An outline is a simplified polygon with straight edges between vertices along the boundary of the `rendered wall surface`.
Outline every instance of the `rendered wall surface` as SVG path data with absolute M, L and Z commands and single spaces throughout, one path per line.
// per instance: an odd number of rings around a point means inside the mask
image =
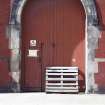
M 8 36 L 6 34 L 7 29 L 9 20 L 10 8 L 10 0 L 0 0 L 0 91 L 10 90 L 7 88 L 10 88 L 11 81 L 10 74 L 10 66 L 9 68 L 10 62 L 10 50 L 8 46 L 9 41 L 8 40 Z
M 99 18 L 100 30 L 101 30 L 100 37 L 98 41 L 98 45 L 96 50 L 95 53 L 96 53 L 95 56 L 96 57 L 95 61 L 98 62 L 97 68 L 98 68 L 97 74 L 96 72 L 95 75 L 95 81 L 98 87 L 98 93 L 105 93 L 105 10 L 104 12 L 105 8 L 105 1 L 103 0 L 96 0 L 97 6 L 96 4 Z

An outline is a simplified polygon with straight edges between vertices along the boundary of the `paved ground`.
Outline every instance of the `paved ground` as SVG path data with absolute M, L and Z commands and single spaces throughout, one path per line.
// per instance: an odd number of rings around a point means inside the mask
M 105 105 L 105 95 L 85 95 L 83 94 L 79 95 L 63 94 L 53 94 L 37 93 L 23 93 L 19 94 L 18 92 L 18 94 L 14 93 L 15 94 L 0 94 L 0 105 Z

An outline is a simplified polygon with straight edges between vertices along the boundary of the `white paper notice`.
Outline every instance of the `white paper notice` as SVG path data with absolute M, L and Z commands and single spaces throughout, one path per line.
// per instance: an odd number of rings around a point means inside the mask
M 30 46 L 36 46 L 36 40 L 30 40 Z
M 28 56 L 31 57 L 38 57 L 38 50 L 28 50 Z

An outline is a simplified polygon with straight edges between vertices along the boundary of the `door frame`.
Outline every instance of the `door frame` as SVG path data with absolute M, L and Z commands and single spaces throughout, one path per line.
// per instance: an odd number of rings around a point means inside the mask
M 85 77 L 86 89 L 85 93 L 89 93 L 91 91 L 89 90 L 94 90 L 94 88 L 96 85 L 94 81 L 94 73 L 96 72 L 92 72 L 91 74 L 91 78 L 89 77 L 90 73 L 90 69 L 91 68 L 95 66 L 95 65 L 99 63 L 95 63 L 94 65 L 94 60 L 89 60 L 90 58 L 88 57 L 92 57 L 91 53 L 89 53 L 90 48 L 92 52 L 96 48 L 92 49 L 87 45 L 90 43 L 90 40 L 88 40 L 89 36 L 93 34 L 90 34 L 90 30 L 91 32 L 95 30 L 96 32 L 96 29 L 99 33 L 100 32 L 98 23 L 98 19 L 96 6 L 96 2 L 93 0 L 80 0 L 82 6 L 83 6 L 85 13 L 86 17 L 85 22 Z M 12 8 L 11 10 L 9 23 L 8 27 L 8 31 L 9 41 L 10 39 L 9 43 L 9 47 L 11 50 L 11 58 L 10 65 L 14 65 L 14 62 L 11 61 L 13 60 L 17 61 L 19 65 L 18 64 L 18 68 L 17 72 L 21 73 L 20 66 L 19 68 L 21 60 L 20 46 L 20 42 L 21 38 L 20 39 L 21 33 L 21 20 L 23 9 L 28 0 L 14 0 L 11 4 L 11 8 Z M 14 53 L 15 49 L 17 52 L 14 57 Z M 20 56 L 20 59 L 14 59 L 19 56 Z M 17 39 L 13 39 L 14 35 L 15 35 Z M 92 64 L 91 67 L 90 67 L 90 63 L 93 62 L 93 66 Z M 11 66 L 11 72 L 13 72 L 14 71 Z M 14 81 L 18 84 L 19 84 L 19 79 L 18 81 Z M 91 79 L 93 79 L 91 83 L 90 84 Z M 95 38 L 98 39 L 98 37 Z M 95 43 L 96 44 L 99 42 Z M 91 17 L 91 21 L 90 19 Z

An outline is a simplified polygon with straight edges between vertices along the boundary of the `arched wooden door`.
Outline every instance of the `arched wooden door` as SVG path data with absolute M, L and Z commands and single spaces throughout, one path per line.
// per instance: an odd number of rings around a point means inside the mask
M 84 10 L 80 1 L 78 0 L 29 0 L 25 6 L 22 16 L 22 63 L 22 68 L 21 83 L 23 91 L 44 91 L 45 79 L 45 68 L 48 66 L 78 66 L 80 70 L 80 74 L 79 78 L 80 82 L 80 90 L 84 91 L 85 82 L 84 84 L 85 78 L 84 80 L 85 64 L 85 15 Z

